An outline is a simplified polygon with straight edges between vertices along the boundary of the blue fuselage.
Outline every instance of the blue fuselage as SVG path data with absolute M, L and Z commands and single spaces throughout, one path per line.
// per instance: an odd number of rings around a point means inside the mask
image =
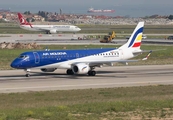
M 74 60 L 76 59 L 85 57 L 93 55 L 97 56 L 99 54 L 110 51 L 115 50 L 117 49 L 113 48 L 107 48 L 105 49 L 88 49 L 70 50 L 59 50 L 41 51 L 35 51 L 25 52 L 23 53 L 11 63 L 11 67 L 18 69 L 25 69 L 37 67 L 45 66 L 47 65 L 59 63 L 67 61 Z

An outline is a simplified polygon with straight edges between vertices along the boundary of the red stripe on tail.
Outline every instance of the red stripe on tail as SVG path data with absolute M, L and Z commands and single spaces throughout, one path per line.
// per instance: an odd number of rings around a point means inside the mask
M 141 44 L 141 42 L 138 42 L 136 43 L 131 47 L 139 47 Z

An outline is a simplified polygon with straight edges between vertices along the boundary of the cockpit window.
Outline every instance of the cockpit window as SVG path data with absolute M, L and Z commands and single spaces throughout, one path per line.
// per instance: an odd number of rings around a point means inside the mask
M 24 59 L 28 57 L 27 55 L 20 55 L 18 58 Z

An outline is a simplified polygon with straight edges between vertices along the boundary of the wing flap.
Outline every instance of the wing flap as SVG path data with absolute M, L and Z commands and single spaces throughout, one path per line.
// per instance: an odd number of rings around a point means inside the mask
M 46 28 L 34 27 L 34 29 L 45 31 L 49 31 L 53 28 Z
M 80 63 L 85 63 L 89 65 L 91 67 L 99 67 L 105 64 L 106 65 L 113 66 L 113 63 L 118 63 L 116 62 L 120 63 L 124 63 L 127 64 L 129 62 L 136 62 L 140 60 L 116 60 L 114 61 L 107 61 L 99 62 L 101 61 L 97 62 L 98 61 L 92 62 L 77 62 L 70 64 L 72 65 Z

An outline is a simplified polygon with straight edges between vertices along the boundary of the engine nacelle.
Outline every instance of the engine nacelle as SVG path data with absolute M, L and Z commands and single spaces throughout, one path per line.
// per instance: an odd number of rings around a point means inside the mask
M 53 34 L 57 33 L 56 29 L 52 29 L 51 31 L 50 29 L 50 33 Z
M 72 65 L 72 71 L 76 74 L 84 74 L 88 73 L 88 72 L 90 69 L 89 65 L 85 63 L 77 63 L 79 64 Z
M 41 71 L 44 72 L 53 72 L 58 68 L 42 68 Z

